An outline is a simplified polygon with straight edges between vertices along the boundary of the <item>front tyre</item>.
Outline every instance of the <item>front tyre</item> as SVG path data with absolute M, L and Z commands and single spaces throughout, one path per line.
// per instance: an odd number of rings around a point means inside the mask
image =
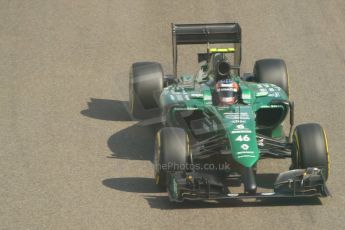
M 327 138 L 325 132 L 319 124 L 311 123 L 307 124 L 298 125 L 295 129 L 293 135 L 292 165 L 292 168 L 297 169 L 304 169 L 312 167 L 322 168 L 322 173 L 325 181 L 328 179 L 330 171 L 330 160 L 328 148 Z
M 280 59 L 262 59 L 255 62 L 253 74 L 254 74 L 254 81 L 258 82 L 259 83 L 268 83 L 273 84 L 280 87 L 289 97 L 289 82 L 286 64 L 285 64 L 284 60 Z
M 163 72 L 162 68 L 160 64 L 155 62 L 138 62 L 133 64 L 130 70 L 129 79 L 129 109 L 133 117 L 139 119 L 152 118 L 160 115 L 159 101 L 159 97 L 163 89 Z
M 163 189 L 165 189 L 167 185 L 168 176 L 168 172 L 178 171 L 182 171 L 186 170 L 187 159 L 189 155 L 189 141 L 188 136 L 184 129 L 180 128 L 170 127 L 164 127 L 157 133 L 156 138 L 155 144 L 154 167 L 154 175 L 156 184 Z

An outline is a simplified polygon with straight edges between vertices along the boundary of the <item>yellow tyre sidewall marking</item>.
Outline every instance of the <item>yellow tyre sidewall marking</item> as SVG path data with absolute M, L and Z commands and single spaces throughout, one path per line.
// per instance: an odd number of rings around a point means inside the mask
M 131 91 L 131 101 L 130 108 L 130 112 L 133 113 L 134 106 L 134 102 L 133 89 Z
M 130 104 L 130 110 L 131 114 L 133 114 L 134 106 L 134 92 L 133 83 L 133 79 L 131 79 L 130 85 L 131 89 L 130 92 L 131 90 L 130 95 L 130 101 L 131 99 Z
M 160 135 L 160 131 L 158 131 L 156 135 L 156 142 L 155 149 L 156 147 L 155 152 L 156 150 L 155 154 L 157 154 L 157 158 L 155 163 L 160 164 L 160 150 L 161 146 Z M 159 174 L 159 170 L 158 172 L 156 168 L 155 173 L 155 180 L 156 184 L 158 184 L 160 179 Z M 160 165 L 156 165 L 153 167 L 160 167 Z
M 286 68 L 287 80 L 288 87 L 288 91 L 287 93 L 288 95 L 288 99 L 290 96 L 290 80 L 287 66 Z
M 299 163 L 300 165 L 299 155 L 300 157 L 300 147 L 298 137 L 296 130 L 295 129 L 293 136 L 295 137 L 296 143 L 296 148 L 297 146 L 296 151 L 296 164 L 298 164 L 294 167 L 298 168 L 300 167 Z
M 187 133 L 186 136 L 186 146 L 187 150 L 186 148 L 187 152 L 187 155 L 190 155 L 190 150 L 189 141 L 189 137 Z
M 328 176 L 329 178 L 330 172 L 330 162 L 331 164 L 330 157 L 328 143 L 328 141 L 326 133 L 324 129 L 321 130 L 323 130 L 324 140 L 325 140 L 326 152 L 327 157 L 328 171 L 327 169 Z

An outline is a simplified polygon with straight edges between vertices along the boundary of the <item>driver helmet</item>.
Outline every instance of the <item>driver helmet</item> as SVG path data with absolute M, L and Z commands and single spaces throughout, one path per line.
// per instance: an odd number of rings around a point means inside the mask
M 219 80 L 216 84 L 216 91 L 218 98 L 219 104 L 222 105 L 230 105 L 235 104 L 238 100 L 239 90 L 239 86 L 236 82 L 231 80 L 232 79 L 225 79 L 223 80 Z

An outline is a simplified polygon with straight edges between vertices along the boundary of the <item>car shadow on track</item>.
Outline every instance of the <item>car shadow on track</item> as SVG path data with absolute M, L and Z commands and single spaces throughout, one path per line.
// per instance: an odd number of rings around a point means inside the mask
M 156 193 L 161 192 L 161 190 L 155 183 L 153 178 L 133 177 L 127 177 L 123 178 L 111 178 L 103 180 L 102 183 L 104 186 L 117 190 L 126 192 L 139 193 Z
M 271 198 L 267 198 L 260 200 L 253 200 L 247 201 L 238 199 L 217 201 L 185 201 L 182 203 L 170 203 L 168 197 L 164 196 L 146 196 L 145 198 L 148 202 L 151 208 L 166 210 L 181 209 L 189 209 L 212 208 L 233 208 L 256 207 L 284 206 L 303 206 L 322 205 L 322 204 L 319 198 L 293 198 L 295 199 L 289 198 L 290 199 L 284 198 L 275 199 Z
M 256 178 L 257 186 L 261 188 L 265 188 L 269 189 L 273 188 L 274 183 L 279 174 L 273 173 L 258 173 L 256 176 Z
M 131 126 L 120 131 L 114 134 L 108 139 L 107 143 L 109 148 L 112 152 L 111 156 L 108 156 L 108 158 L 126 159 L 135 160 L 148 160 L 153 161 L 154 145 L 154 131 L 151 127 L 143 126 L 137 124 L 132 126 Z
M 128 102 L 126 101 L 103 99 L 90 98 L 90 101 L 87 103 L 88 107 L 87 109 L 81 111 L 80 113 L 85 116 L 92 118 L 103 120 L 114 121 L 130 121 L 132 120 L 130 114 L 128 110 Z
M 107 144 L 112 153 L 108 158 L 126 159 L 133 160 L 153 160 L 153 154 L 154 138 L 158 125 L 156 124 L 145 124 L 145 122 L 138 122 L 138 123 L 115 133 L 108 139 Z M 128 102 L 126 101 L 103 99 L 90 98 L 90 100 L 87 104 L 88 108 L 79 112 L 83 115 L 91 118 L 110 121 L 134 121 L 128 110 Z
M 320 198 L 274 198 L 256 199 L 251 199 L 248 201 L 239 199 L 218 201 L 186 201 L 182 203 L 171 203 L 168 198 L 167 194 L 162 192 L 155 184 L 153 178 L 133 177 L 129 177 L 127 178 L 111 178 L 103 180 L 102 184 L 107 187 L 121 191 L 126 192 L 139 193 L 143 194 L 148 203 L 151 208 L 168 210 L 175 209 L 219 208 L 253 207 L 274 206 L 299 206 L 318 205 L 322 205 Z M 258 182 L 258 187 L 263 185 L 268 186 L 271 182 L 271 189 L 274 183 L 273 179 L 275 174 L 258 174 L 258 181 L 266 179 L 270 179 L 264 184 Z

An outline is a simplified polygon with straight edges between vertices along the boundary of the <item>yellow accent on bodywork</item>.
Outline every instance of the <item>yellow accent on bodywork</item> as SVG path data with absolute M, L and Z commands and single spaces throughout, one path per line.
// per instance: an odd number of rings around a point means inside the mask
M 230 53 L 235 52 L 235 48 L 229 47 L 231 48 L 208 48 L 208 52 L 211 53 Z

